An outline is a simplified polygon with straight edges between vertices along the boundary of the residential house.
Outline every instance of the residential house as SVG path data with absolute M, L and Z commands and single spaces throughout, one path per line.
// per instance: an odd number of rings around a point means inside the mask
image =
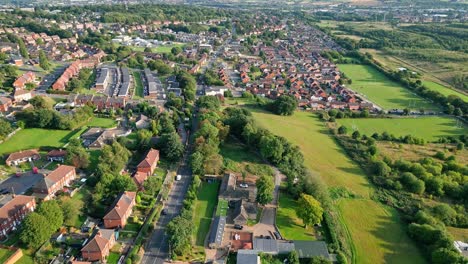
M 16 89 L 25 89 L 27 83 L 32 83 L 34 82 L 36 77 L 34 73 L 30 71 L 26 73 L 25 73 L 19 77 L 14 81 L 13 86 Z
M 3 113 L 8 112 L 10 107 L 13 105 L 12 100 L 8 97 L 0 96 L 0 112 Z
M 149 176 L 152 175 L 157 166 L 157 164 L 159 160 L 159 150 L 153 149 L 151 148 L 146 155 L 144 159 L 137 166 L 137 172 L 144 173 Z
M 136 192 L 129 192 L 125 191 L 127 192 L 122 193 L 110 211 L 103 217 L 104 223 L 105 228 L 116 228 L 121 227 L 121 228 L 125 227 L 128 218 L 132 212 L 133 206 L 134 208 L 135 202 Z
M 8 235 L 11 231 L 16 229 L 21 223 L 24 218 L 31 212 L 35 210 L 36 205 L 34 197 L 30 196 L 19 195 L 15 195 L 10 201 L 3 205 L 0 209 L 0 237 L 3 238 Z
M 33 149 L 32 150 L 18 151 L 20 152 L 11 153 L 6 160 L 6 164 L 9 166 L 15 165 L 19 165 L 20 163 L 29 162 L 31 161 L 40 159 L 40 155 L 38 151 Z
M 14 98 L 15 102 L 26 101 L 30 100 L 32 97 L 32 96 L 31 92 L 27 90 L 17 89 L 16 89 L 14 93 Z
M 47 153 L 47 160 L 49 161 L 53 161 L 64 162 L 65 158 L 66 158 L 67 152 L 66 150 L 58 149 L 59 150 L 55 149 Z
M 71 182 L 76 178 L 76 174 L 75 167 L 66 165 L 60 165 L 60 166 L 40 180 L 33 186 L 33 195 L 41 199 L 45 200 L 49 200 L 53 198 L 56 192 L 62 190 L 66 186 L 70 185 Z
M 101 229 L 96 232 L 94 237 L 81 249 L 82 256 L 84 260 L 91 261 L 100 261 L 105 262 L 105 260 L 109 254 L 110 250 L 114 245 L 116 241 L 115 231 L 112 229 Z
M 237 258 L 236 263 L 239 264 L 261 264 L 260 256 L 257 254 L 260 252 L 253 250 L 248 250 L 242 249 L 237 251 Z

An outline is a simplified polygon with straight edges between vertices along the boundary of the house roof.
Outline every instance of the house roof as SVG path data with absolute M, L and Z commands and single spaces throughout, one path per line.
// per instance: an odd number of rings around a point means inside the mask
M 10 218 L 19 210 L 24 207 L 28 203 L 34 200 L 35 198 L 31 196 L 17 195 L 3 206 L 0 209 L 0 222 L 2 222 L 6 219 Z
M 31 150 L 27 150 L 11 153 L 6 160 L 6 162 L 11 161 L 17 160 L 25 158 L 34 156 L 35 155 L 39 155 L 39 153 L 37 150 L 33 149 Z
M 134 175 L 134 180 L 137 184 L 141 186 L 147 178 L 147 173 L 142 172 L 138 172 L 138 170 Z
M 236 202 L 235 208 L 233 214 L 233 218 L 236 220 L 240 220 L 243 218 L 244 218 L 246 222 L 248 219 L 248 215 L 243 204 L 242 200 L 240 200 Z
M 131 209 L 131 205 L 136 196 L 136 192 L 127 192 L 127 191 L 122 194 L 113 207 L 103 218 L 105 220 L 118 220 L 122 219 L 127 211 L 127 210 Z
M 258 251 L 254 250 L 246 250 L 240 249 L 242 250 L 238 250 L 237 255 L 237 264 L 259 264 L 260 262 L 258 255 Z
M 300 258 L 310 258 L 318 256 L 322 256 L 328 259 L 330 258 L 330 256 L 326 243 L 323 241 L 302 241 L 296 240 L 294 241 L 293 241 L 295 248 L 296 252 L 297 251 Z
M 36 183 L 35 188 L 43 190 L 48 192 L 49 189 L 58 182 L 62 179 L 69 173 L 73 171 L 75 171 L 75 167 L 66 165 L 60 165 L 60 166 L 56 168 L 56 169 Z
M 144 160 L 143 160 L 138 164 L 137 168 L 151 167 L 152 165 L 153 164 L 159 160 L 159 150 L 156 150 L 151 148 L 148 152 Z
M 98 230 L 94 237 L 83 247 L 81 251 L 92 252 L 102 252 L 111 239 L 115 234 L 113 229 L 102 229 Z
M 224 234 L 224 228 L 226 224 L 226 217 L 224 216 L 217 216 L 214 220 L 209 237 L 209 242 L 210 244 L 214 243 L 218 246 L 220 246 L 222 242 Z
M 58 149 L 60 150 L 54 149 L 47 153 L 47 156 L 50 157 L 59 157 L 66 156 L 67 152 L 68 151 L 64 150 Z

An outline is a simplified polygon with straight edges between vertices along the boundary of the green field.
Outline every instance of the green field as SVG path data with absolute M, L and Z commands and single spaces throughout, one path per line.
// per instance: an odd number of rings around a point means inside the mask
M 37 148 L 46 146 L 53 147 L 63 147 L 71 138 L 79 136 L 82 131 L 81 128 L 73 131 L 65 130 L 40 129 L 38 128 L 27 128 L 19 131 L 12 137 L 6 141 L 0 144 L 0 155 L 17 151 Z
M 359 119 L 337 119 L 338 124 L 346 126 L 350 132 L 351 131 L 357 130 L 362 134 L 369 136 L 376 132 L 380 134 L 384 132 L 398 136 L 396 137 L 410 135 L 430 141 L 434 141 L 443 136 L 458 136 L 464 134 L 468 134 L 468 127 L 456 119 L 445 117 L 417 117 L 413 118 L 409 117 L 407 118 L 389 118 L 379 119 L 375 118 Z
M 212 218 L 214 210 L 216 205 L 218 193 L 220 183 L 221 182 L 217 181 L 213 183 L 203 182 L 202 183 L 198 192 L 197 199 L 195 205 L 193 224 L 194 228 L 193 237 L 194 237 L 195 245 L 203 247 L 204 245 L 204 241 L 209 231 Z
M 437 109 L 432 103 L 414 94 L 397 83 L 390 80 L 387 77 L 371 66 L 352 64 L 341 64 L 339 67 L 340 71 L 344 72 L 346 76 L 353 80 L 350 88 L 359 93 L 364 95 L 367 99 L 385 109 L 402 109 L 407 108 L 419 110 L 420 109 Z
M 155 53 L 170 53 L 172 48 L 175 47 L 180 47 L 182 48 L 186 46 L 186 44 L 182 43 L 172 43 L 174 44 L 164 45 L 159 45 L 155 47 L 151 47 L 152 52 Z M 143 52 L 145 49 L 145 47 L 137 46 L 128 46 L 134 51 Z
M 138 71 L 133 71 L 134 80 L 135 82 L 135 86 L 134 97 L 138 97 L 142 98 L 144 97 L 144 93 L 143 84 L 141 78 L 141 73 Z
M 295 209 L 298 206 L 296 201 L 286 193 L 281 192 L 279 199 L 279 206 L 277 212 L 276 223 L 279 229 L 281 234 L 285 239 L 290 240 L 315 240 L 313 230 L 310 226 L 305 230 L 301 219 L 297 217 Z
M 216 216 L 227 216 L 228 205 L 228 201 L 224 199 L 220 199 L 219 201 L 218 199 L 218 203 L 216 211 Z
M 0 248 L 0 263 L 2 263 L 6 262 L 6 261 L 14 252 L 15 251 L 11 250 Z
M 453 95 L 455 95 L 459 97 L 466 102 L 468 102 L 468 96 L 462 93 L 452 89 L 446 87 L 442 85 L 435 82 L 429 81 L 423 81 L 423 85 L 432 90 L 433 90 L 437 91 L 446 96 Z
M 468 243 L 468 228 L 463 228 L 447 227 L 448 232 L 452 235 L 455 240 L 462 241 Z
M 87 126 L 91 127 L 95 127 L 110 128 L 114 127 L 118 124 L 117 123 L 114 119 L 108 118 L 93 117 L 87 125 Z
M 285 137 L 300 148 L 304 155 L 305 165 L 313 173 L 319 174 L 330 187 L 335 186 L 344 187 L 358 196 L 360 199 L 342 199 L 338 201 L 338 207 L 344 223 L 349 231 L 356 250 L 356 263 L 425 263 L 424 259 L 414 244 L 405 233 L 405 226 L 400 223 L 394 210 L 370 199 L 374 189 L 360 167 L 350 159 L 331 137 L 327 134 L 328 130 L 325 125 L 313 114 L 306 112 L 297 112 L 291 117 L 280 116 L 254 110 L 254 117 L 261 125 L 277 135 Z

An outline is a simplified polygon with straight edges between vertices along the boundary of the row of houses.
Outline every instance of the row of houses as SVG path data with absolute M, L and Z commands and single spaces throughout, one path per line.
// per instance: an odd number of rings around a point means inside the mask
M 100 111 L 108 109 L 116 109 L 118 108 L 123 109 L 127 105 L 127 101 L 125 97 L 118 97 L 118 98 L 101 95 L 85 94 L 70 94 L 68 97 L 68 104 L 78 107 L 87 105 L 91 105 L 96 107 L 96 109 Z

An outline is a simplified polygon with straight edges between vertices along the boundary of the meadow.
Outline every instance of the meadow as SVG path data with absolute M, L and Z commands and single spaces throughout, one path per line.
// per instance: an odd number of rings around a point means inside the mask
M 423 85 L 432 90 L 433 90 L 437 91 L 446 96 L 455 95 L 459 97 L 466 102 L 468 102 L 468 95 L 462 93 L 455 90 L 449 88 L 438 83 L 431 81 L 423 81 Z
M 340 71 L 344 72 L 346 76 L 352 80 L 350 88 L 384 109 L 401 109 L 408 108 L 417 110 L 421 109 L 432 110 L 438 109 L 432 103 L 414 94 L 397 83 L 387 78 L 387 77 L 371 66 L 354 64 L 340 64 L 339 67 Z
M 343 125 L 347 127 L 350 134 L 352 131 L 357 130 L 362 134 L 369 136 L 376 132 L 380 134 L 384 132 L 398 136 L 403 136 L 410 135 L 430 141 L 434 141 L 441 137 L 448 136 L 458 136 L 464 134 L 468 134 L 468 127 L 461 122 L 453 118 L 445 117 L 438 117 L 433 116 L 429 117 L 415 117 L 393 118 L 377 118 L 355 119 L 338 119 L 336 120 L 339 125 Z
M 297 112 L 292 116 L 288 117 L 280 116 L 253 109 L 253 114 L 258 123 L 275 134 L 286 138 L 292 143 L 300 147 L 305 159 L 305 166 L 313 173 L 320 175 L 329 187 L 343 187 L 355 194 L 357 198 L 340 199 L 337 202 L 342 221 L 349 231 L 354 244 L 356 259 L 356 263 L 426 263 L 418 249 L 406 234 L 405 227 L 399 220 L 397 213 L 392 209 L 371 199 L 374 188 L 368 180 L 361 168 L 349 158 L 329 134 L 325 124 L 313 114 L 306 112 Z
M 27 128 L 19 131 L 13 136 L 11 138 L 0 144 L 0 155 L 17 151 L 37 148 L 44 147 L 63 147 L 70 139 L 74 137 L 78 137 L 83 131 L 83 129 L 78 129 L 73 131 L 67 130 L 57 130 L 34 128 Z

